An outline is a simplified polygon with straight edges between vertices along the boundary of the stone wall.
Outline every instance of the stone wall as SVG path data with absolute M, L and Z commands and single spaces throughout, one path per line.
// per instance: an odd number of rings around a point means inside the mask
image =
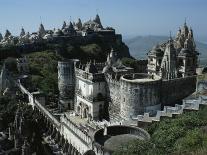
M 182 100 L 183 99 L 193 93 L 196 89 L 196 76 L 193 76 L 189 77 L 175 79 L 162 81 L 162 86 L 161 91 L 162 89 L 161 96 L 161 100 L 162 106 L 169 105 L 173 106 L 174 105 L 177 103 L 181 102 Z
M 109 103 L 109 113 L 111 114 L 115 114 L 119 115 L 120 113 L 120 105 L 121 107 L 120 103 L 121 97 L 120 85 L 120 81 L 118 81 L 114 79 L 110 78 L 106 78 L 107 82 L 107 97 L 108 97 L 107 99 Z
M 61 123 L 61 133 L 68 141 L 74 147 L 82 154 L 84 154 L 86 151 L 91 149 L 92 147 L 92 141 L 91 137 L 87 134 L 87 132 L 82 130 L 68 118 L 66 116 L 62 116 L 60 121 Z
M 60 135 L 64 137 L 69 144 L 77 150 L 80 154 L 84 154 L 84 153 L 92 148 L 92 139 L 84 129 L 82 129 L 72 122 L 68 117 L 69 116 L 63 115 L 61 117 L 59 121 L 53 114 L 48 111 L 48 109 L 43 106 L 42 103 L 40 103 L 38 99 L 34 97 L 34 95 L 27 90 L 20 82 L 16 82 L 17 86 L 19 87 L 22 92 L 22 93 L 27 94 L 29 99 L 29 103 L 28 104 L 33 106 L 35 108 L 33 109 L 38 109 L 49 121 L 52 125 L 51 126 L 55 128 Z
M 121 90 L 120 88 L 121 94 L 121 98 L 119 102 L 121 102 L 121 116 L 127 118 L 134 116 L 136 116 L 145 112 L 155 113 L 156 111 L 160 109 L 160 102 L 161 82 L 162 82 L 160 77 L 156 76 L 152 76 L 145 74 L 130 74 L 123 76 L 121 79 Z

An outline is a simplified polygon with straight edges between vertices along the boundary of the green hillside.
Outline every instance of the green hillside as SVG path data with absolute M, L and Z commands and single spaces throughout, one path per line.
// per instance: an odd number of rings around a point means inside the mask
M 175 116 L 174 118 L 164 118 L 159 122 L 155 122 L 149 125 L 146 129 L 150 133 L 151 137 L 150 141 L 139 141 L 141 140 L 132 141 L 127 145 L 123 146 L 113 154 L 116 155 L 168 155 L 166 154 L 177 155 L 203 155 L 207 154 L 207 107 L 202 106 L 199 111 L 195 111 L 187 112 L 187 110 L 184 114 Z

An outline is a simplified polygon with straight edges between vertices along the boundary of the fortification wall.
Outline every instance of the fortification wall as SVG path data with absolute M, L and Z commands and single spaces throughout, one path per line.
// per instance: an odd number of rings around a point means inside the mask
M 84 154 L 86 151 L 91 149 L 92 147 L 92 141 L 91 137 L 87 134 L 87 132 L 82 130 L 68 118 L 66 116 L 62 116 L 60 121 L 61 123 L 61 133 L 73 147 L 74 147 L 82 154 Z
M 188 96 L 193 93 L 196 89 L 196 76 L 193 76 L 189 77 L 181 78 L 169 80 L 164 81 L 163 79 L 162 84 L 161 100 L 162 106 L 169 105 L 173 106 L 174 105 L 179 102 L 183 100 L 182 99 Z
M 121 95 L 120 86 L 120 82 L 114 79 L 108 78 L 106 78 L 107 82 L 107 93 L 109 104 L 109 109 L 110 113 L 119 114 L 120 112 L 120 103 Z
M 121 89 L 120 87 L 121 93 L 121 99 L 118 101 L 121 102 L 121 116 L 127 118 L 134 116 L 136 116 L 145 112 L 155 113 L 156 111 L 160 109 L 161 105 L 160 104 L 161 82 L 162 84 L 161 78 L 157 76 L 152 76 L 145 74 L 130 74 L 123 76 L 121 79 Z

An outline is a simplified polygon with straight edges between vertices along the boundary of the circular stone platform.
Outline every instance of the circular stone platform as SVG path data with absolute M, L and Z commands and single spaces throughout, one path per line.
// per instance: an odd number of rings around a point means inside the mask
M 131 141 L 138 139 L 142 139 L 143 138 L 134 135 L 128 134 L 122 134 L 124 135 L 120 135 L 112 136 L 108 139 L 105 141 L 104 146 L 107 150 L 113 151 L 118 149 L 125 144 L 126 144 Z
M 144 130 L 140 128 L 136 127 L 128 126 L 116 125 L 118 126 L 111 126 L 107 127 L 107 135 L 104 135 L 104 129 L 101 129 L 97 131 L 94 135 L 95 147 L 99 148 L 103 148 L 104 150 L 102 151 L 107 152 L 110 154 L 113 153 L 113 152 L 129 142 L 138 139 L 142 140 L 146 140 L 150 139 L 150 135 Z

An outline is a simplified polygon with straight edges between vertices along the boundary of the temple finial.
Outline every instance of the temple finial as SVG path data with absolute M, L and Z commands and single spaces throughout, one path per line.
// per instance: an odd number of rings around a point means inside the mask
M 170 30 L 170 40 L 172 40 L 172 32 Z
M 96 10 L 96 14 L 98 14 L 99 10 L 97 8 Z
M 173 41 L 172 36 L 172 32 L 170 30 L 170 34 L 169 43 L 172 43 L 172 39 Z
M 187 17 L 185 17 L 185 21 L 184 23 L 185 27 L 187 24 L 186 20 L 187 22 Z
M 42 25 L 42 19 L 40 15 L 40 22 Z

